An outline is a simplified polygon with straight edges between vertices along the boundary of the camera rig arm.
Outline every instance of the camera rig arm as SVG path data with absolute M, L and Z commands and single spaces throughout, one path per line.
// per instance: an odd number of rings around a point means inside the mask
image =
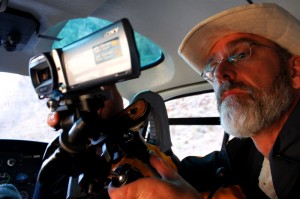
M 156 175 L 149 163 L 149 158 L 148 147 L 144 140 L 138 132 L 142 129 L 150 111 L 150 104 L 141 98 L 133 103 L 110 120 L 102 120 L 97 117 L 94 112 L 81 112 L 79 117 L 68 131 L 65 128 L 59 137 L 59 141 L 57 149 L 45 160 L 40 171 L 38 178 L 39 183 L 45 185 L 55 182 L 53 173 L 58 170 L 68 176 L 76 178 L 81 177 L 79 184 L 80 190 L 80 197 L 84 196 L 89 197 L 105 193 L 106 186 L 111 182 L 116 186 L 120 186 L 148 174 L 132 166 L 132 162 L 124 161 L 124 159 L 130 159 L 133 161 L 139 160 L 145 167 Z

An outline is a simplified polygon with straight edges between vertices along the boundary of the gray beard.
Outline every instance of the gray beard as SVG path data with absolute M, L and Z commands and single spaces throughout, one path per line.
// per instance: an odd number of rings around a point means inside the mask
M 239 82 L 225 82 L 217 93 L 218 110 L 220 111 L 221 124 L 226 132 L 236 137 L 250 137 L 256 134 L 261 130 L 269 126 L 277 120 L 281 115 L 287 111 L 293 99 L 293 89 L 288 76 L 285 72 L 281 72 L 273 81 L 273 84 L 267 89 L 258 90 Z M 221 103 L 221 96 L 224 91 L 232 89 L 233 88 L 240 88 L 249 91 L 249 98 L 241 98 L 234 96 L 229 96 Z

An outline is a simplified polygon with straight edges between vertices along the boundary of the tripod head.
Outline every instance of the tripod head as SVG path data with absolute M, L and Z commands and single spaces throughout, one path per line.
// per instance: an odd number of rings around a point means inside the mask
M 74 122 L 69 119 L 65 119 L 60 124 L 63 130 L 58 139 L 57 147 L 53 153 L 46 152 L 51 156 L 46 158 L 38 177 L 38 181 L 42 184 L 49 183 L 49 177 L 53 172 L 54 167 L 59 169 L 67 176 L 76 177 L 81 176 L 80 184 L 81 194 L 96 194 L 103 191 L 110 182 L 114 182 L 115 185 L 120 186 L 144 175 L 129 166 L 120 166 L 114 169 L 114 165 L 118 163 L 123 157 L 134 157 L 148 164 L 148 160 L 149 156 L 147 146 L 139 131 L 142 129 L 150 111 L 150 105 L 144 100 L 138 100 L 120 112 L 113 118 L 105 120 L 98 118 L 96 107 L 104 107 L 104 102 L 110 95 L 106 91 L 105 95 L 100 90 L 97 94 L 91 95 L 84 95 L 72 100 L 68 99 L 63 101 L 64 106 L 63 109 L 59 106 L 55 109 L 60 111 L 66 118 L 73 118 Z M 122 176 L 127 178 L 119 178 Z

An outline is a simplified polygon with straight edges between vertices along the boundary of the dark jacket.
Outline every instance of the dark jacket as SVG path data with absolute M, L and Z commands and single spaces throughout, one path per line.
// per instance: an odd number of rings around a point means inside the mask
M 197 157 L 188 157 L 182 160 L 181 175 L 199 191 L 209 191 L 217 188 L 222 185 L 229 185 L 236 184 L 240 186 L 247 198 L 253 198 L 258 199 L 268 198 L 260 189 L 258 186 L 258 179 L 264 157 L 262 155 L 256 148 L 254 144 L 250 138 L 241 139 L 237 138 L 233 138 L 227 145 L 225 150 L 218 152 L 218 151 L 211 153 L 206 156 L 201 158 Z M 300 103 L 299 101 L 294 110 L 285 124 L 276 140 L 269 157 L 273 182 L 276 193 L 279 199 L 287 199 L 300 198 L 300 178 L 299 174 L 300 170 Z

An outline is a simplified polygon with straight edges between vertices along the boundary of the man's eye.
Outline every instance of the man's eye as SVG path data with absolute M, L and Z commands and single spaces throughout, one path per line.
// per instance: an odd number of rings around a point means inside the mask
M 230 56 L 229 59 L 231 58 L 231 61 L 237 61 L 245 59 L 249 57 L 251 52 L 249 51 L 251 51 L 248 45 L 249 44 L 241 44 L 233 50 L 232 53 L 233 56 Z
M 235 62 L 240 59 L 239 58 L 238 56 L 240 55 L 236 54 L 235 55 L 229 56 L 228 55 L 228 59 L 227 59 L 230 63 Z
M 249 53 L 245 52 L 241 52 L 239 53 L 238 53 L 236 57 L 238 58 L 236 59 L 240 59 L 239 60 L 247 58 L 249 55 Z

